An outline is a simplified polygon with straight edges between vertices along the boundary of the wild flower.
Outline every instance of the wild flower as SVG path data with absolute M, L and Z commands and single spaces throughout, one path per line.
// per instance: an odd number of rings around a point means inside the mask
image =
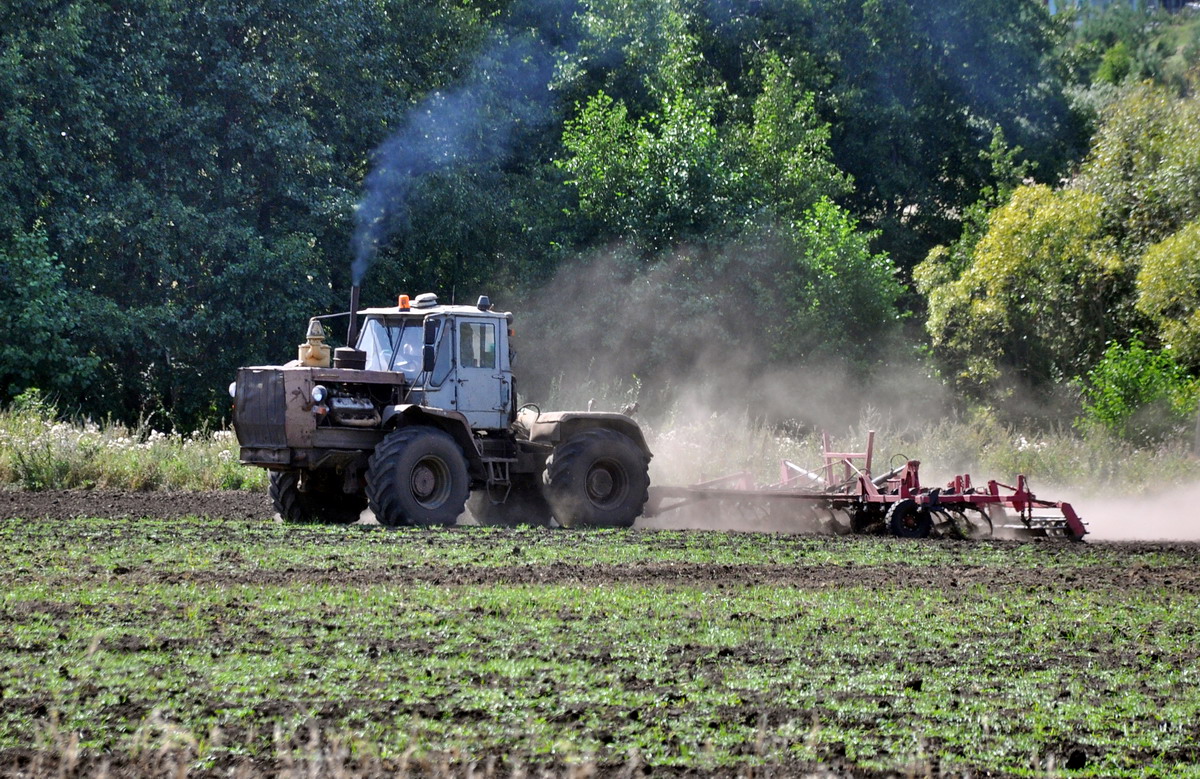
M 1014 443 L 1015 450 L 1023 452 L 1028 451 L 1039 452 L 1045 450 L 1047 446 L 1047 442 L 1030 442 L 1023 434 L 1017 437 Z

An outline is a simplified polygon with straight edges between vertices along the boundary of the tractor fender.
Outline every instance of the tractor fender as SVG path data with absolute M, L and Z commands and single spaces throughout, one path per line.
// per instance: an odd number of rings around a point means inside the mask
M 594 429 L 608 429 L 624 434 L 639 447 L 648 460 L 653 456 L 637 423 L 627 415 L 613 412 L 568 412 L 542 412 L 529 427 L 529 438 L 532 442 L 550 444 L 554 445 L 567 440 L 584 431 Z
M 468 472 L 472 478 L 486 479 L 486 471 L 480 452 L 466 417 L 459 412 L 422 406 L 417 404 L 400 404 L 383 407 L 382 416 L 382 429 L 387 432 L 402 427 L 421 425 L 433 427 L 444 431 L 449 434 L 462 449 L 467 460 Z

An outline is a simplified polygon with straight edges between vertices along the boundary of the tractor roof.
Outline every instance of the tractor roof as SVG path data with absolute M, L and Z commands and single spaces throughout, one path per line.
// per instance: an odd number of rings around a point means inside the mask
M 363 315 L 390 316 L 416 316 L 423 317 L 430 314 L 482 316 L 503 319 L 511 318 L 511 314 L 493 309 L 487 297 L 480 297 L 480 303 L 475 306 L 461 305 L 440 305 L 433 293 L 425 293 L 410 302 L 407 296 L 400 296 L 399 305 L 391 307 L 376 307 L 360 309 L 359 313 Z

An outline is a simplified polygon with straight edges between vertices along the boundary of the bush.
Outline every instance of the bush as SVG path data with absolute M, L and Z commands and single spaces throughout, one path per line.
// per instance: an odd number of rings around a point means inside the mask
M 144 424 L 132 429 L 119 424 L 100 425 L 90 420 L 74 423 L 57 420 L 57 409 L 35 389 L 19 395 L 8 410 L 0 413 L 0 483 L 32 490 L 100 487 L 137 490 L 170 489 L 174 490 L 263 489 L 266 483 L 266 472 L 238 464 L 238 444 L 230 430 L 204 431 L 185 436 L 157 431 Z
M 1121 439 L 1141 443 L 1162 441 L 1185 430 L 1195 419 L 1199 385 L 1167 352 L 1150 350 L 1140 340 L 1135 339 L 1127 347 L 1111 341 L 1101 360 L 1087 375 L 1083 383 L 1084 413 L 1077 424 L 1083 428 L 1101 428 Z
M 1095 76 L 1095 81 L 1117 85 L 1121 83 L 1129 74 L 1132 69 L 1134 61 L 1128 46 L 1124 41 L 1119 41 L 1105 52 Z

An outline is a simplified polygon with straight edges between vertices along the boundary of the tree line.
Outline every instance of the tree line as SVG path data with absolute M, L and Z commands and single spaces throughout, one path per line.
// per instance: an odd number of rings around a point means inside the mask
M 364 183 L 386 160 L 387 141 L 421 129 L 438 164 L 409 167 L 403 198 L 384 201 L 388 230 L 365 277 L 363 300 L 379 305 L 400 292 L 434 291 L 463 303 L 482 293 L 528 317 L 536 337 L 521 367 L 535 391 L 565 371 L 586 371 L 599 354 L 618 354 L 622 374 L 652 380 L 690 369 L 706 350 L 735 349 L 768 366 L 838 361 L 865 378 L 897 360 L 925 362 L 970 403 L 1002 408 L 1018 387 L 1052 395 L 1072 386 L 1078 401 L 1098 409 L 1103 389 L 1137 406 L 1160 401 L 1159 381 L 1183 409 L 1200 356 L 1196 243 L 1200 191 L 1194 78 L 1199 40 L 1194 16 L 1119 9 L 1051 14 L 1039 0 L 711 0 L 422 1 L 208 0 L 199 3 L 93 0 L 12 0 L 0 10 L 0 301 L 10 335 L 0 347 L 0 391 L 6 400 L 36 386 L 73 414 L 154 419 L 181 429 L 220 423 L 229 406 L 223 392 L 238 365 L 283 362 L 302 339 L 307 316 L 345 309 Z M 1130 389 L 1103 373 L 1136 347 L 1166 366 Z M 598 323 L 637 316 L 635 334 Z M 569 294 L 571 278 L 585 279 L 591 295 Z M 451 108 L 462 113 L 439 123 L 428 117 Z M 562 359 L 533 358 L 554 343 Z

